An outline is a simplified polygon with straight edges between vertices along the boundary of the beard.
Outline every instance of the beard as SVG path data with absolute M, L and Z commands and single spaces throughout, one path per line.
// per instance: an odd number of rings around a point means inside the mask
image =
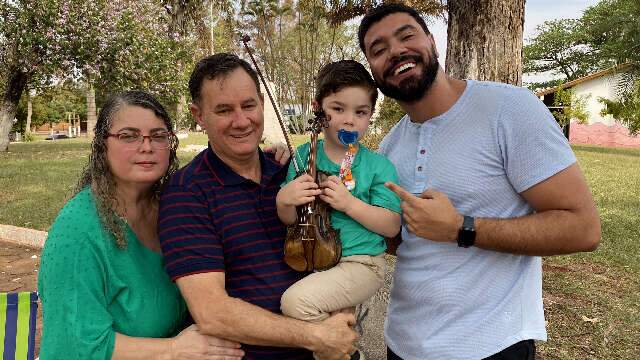
M 383 74 L 382 79 L 375 77 L 376 84 L 383 94 L 398 101 L 409 103 L 415 102 L 423 98 L 431 87 L 437 75 L 439 64 L 436 54 L 433 51 L 428 64 L 424 64 L 423 59 L 417 55 L 405 55 L 395 58 L 391 65 Z M 401 80 L 398 85 L 393 85 L 384 80 L 393 75 L 393 70 L 398 64 L 411 59 L 416 65 L 423 64 L 423 70 L 418 78 L 411 77 Z

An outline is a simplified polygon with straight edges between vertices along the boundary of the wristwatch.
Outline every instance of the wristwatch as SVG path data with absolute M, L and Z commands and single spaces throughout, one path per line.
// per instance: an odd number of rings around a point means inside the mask
M 475 219 L 470 216 L 464 216 L 463 224 L 459 230 L 458 233 L 457 243 L 459 247 L 467 248 L 474 245 L 476 236 L 475 223 Z

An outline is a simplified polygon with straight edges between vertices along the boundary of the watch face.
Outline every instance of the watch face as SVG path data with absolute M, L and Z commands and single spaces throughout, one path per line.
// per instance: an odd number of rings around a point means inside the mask
M 462 247 L 468 247 L 472 245 L 474 241 L 473 241 L 475 237 L 473 232 L 468 230 L 469 229 L 461 229 L 458 236 L 458 245 Z

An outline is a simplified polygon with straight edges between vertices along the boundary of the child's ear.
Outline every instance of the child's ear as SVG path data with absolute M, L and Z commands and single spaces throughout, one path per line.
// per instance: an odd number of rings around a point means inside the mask
M 313 100 L 312 103 L 312 107 L 314 111 L 316 111 L 321 110 L 320 105 L 316 100 Z

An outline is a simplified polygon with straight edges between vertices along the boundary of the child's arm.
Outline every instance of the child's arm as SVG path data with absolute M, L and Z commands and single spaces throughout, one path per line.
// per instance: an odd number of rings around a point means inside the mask
M 332 208 L 343 212 L 369 230 L 386 237 L 393 237 L 399 232 L 401 221 L 400 214 L 384 208 L 368 204 L 353 196 L 336 176 L 330 176 L 326 181 L 320 184 L 323 189 L 320 198 L 329 204 Z
M 308 174 L 304 174 L 293 180 L 279 190 L 276 199 L 277 212 L 280 219 L 285 225 L 291 225 L 295 223 L 297 219 L 296 206 L 306 204 L 314 200 L 316 196 L 321 194 L 322 190 L 318 189 L 318 185 L 314 182 L 312 177 Z

